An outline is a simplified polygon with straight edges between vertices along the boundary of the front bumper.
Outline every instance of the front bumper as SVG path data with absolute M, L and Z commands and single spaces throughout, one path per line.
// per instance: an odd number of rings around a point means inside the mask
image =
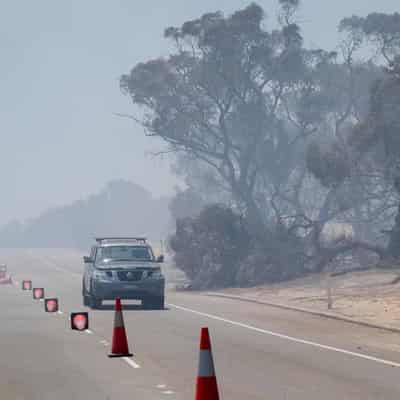
M 105 300 L 113 300 L 117 297 L 123 299 L 142 300 L 148 297 L 152 297 L 156 296 L 159 297 L 164 295 L 165 285 L 165 279 L 148 279 L 144 280 L 131 282 L 127 281 L 110 282 L 96 281 L 93 282 L 93 295 L 97 298 Z

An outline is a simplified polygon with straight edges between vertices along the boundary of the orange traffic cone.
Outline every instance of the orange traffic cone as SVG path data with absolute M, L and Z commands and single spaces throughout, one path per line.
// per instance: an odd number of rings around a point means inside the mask
M 129 351 L 127 338 L 124 323 L 122 311 L 122 307 L 120 298 L 116 298 L 115 303 L 115 311 L 114 324 L 112 345 L 112 349 L 111 354 L 107 355 L 110 357 L 132 357 L 133 355 Z
M 219 400 L 218 388 L 217 383 L 215 372 L 210 339 L 209 335 L 208 328 L 202 328 L 201 331 L 200 347 L 200 351 L 198 371 L 195 400 Z

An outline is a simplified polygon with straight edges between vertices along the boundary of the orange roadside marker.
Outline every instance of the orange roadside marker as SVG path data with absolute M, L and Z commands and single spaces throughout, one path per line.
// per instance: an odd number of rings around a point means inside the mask
M 208 328 L 202 328 L 201 331 L 200 346 L 200 350 L 196 388 L 195 400 L 219 400 L 219 396 L 216 376 L 215 371 L 210 338 Z
M 115 311 L 113 333 L 112 344 L 112 348 L 111 353 L 107 356 L 112 357 L 131 357 L 134 355 L 129 352 L 128 344 L 122 311 L 122 306 L 120 298 L 116 298 L 115 303 Z

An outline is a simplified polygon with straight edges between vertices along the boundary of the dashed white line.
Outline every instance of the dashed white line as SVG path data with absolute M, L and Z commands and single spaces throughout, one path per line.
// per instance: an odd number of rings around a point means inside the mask
M 141 368 L 142 367 L 130 358 L 124 357 L 121 359 L 124 360 L 127 364 L 131 366 L 132 368 L 137 369 Z
M 75 273 L 58 266 L 52 266 L 52 267 L 60 272 L 65 272 L 74 277 L 77 278 L 81 279 L 81 278 L 80 274 Z M 137 369 L 141 368 L 141 366 L 133 360 L 129 358 L 125 357 L 121 358 L 130 366 L 135 369 Z M 108 346 L 109 344 L 110 343 L 105 340 L 101 340 L 100 343 L 102 343 L 104 346 Z M 88 329 L 84 331 L 88 334 L 93 335 L 94 333 L 92 330 Z M 171 394 L 174 392 L 170 391 L 165 392 L 169 392 L 165 394 Z M 63 312 L 58 310 L 58 314 L 63 314 Z M 40 301 L 44 302 L 44 299 L 40 299 Z M 16 286 L 19 282 L 15 282 Z M 165 385 L 164 388 L 166 387 Z
M 130 366 L 135 369 L 138 369 L 142 367 L 137 363 L 131 359 L 126 357 L 121 358 Z M 61 272 L 66 272 L 70 274 L 72 276 L 76 277 L 80 279 L 81 277 L 79 274 L 72 272 L 60 267 L 56 266 L 57 267 L 53 268 Z M 106 346 L 110 345 L 109 344 L 106 340 L 102 340 L 99 342 Z M 89 329 L 88 329 L 84 331 L 88 334 L 94 334 L 94 332 Z M 59 315 L 64 313 L 62 311 L 58 311 Z M 45 301 L 42 299 L 40 299 L 40 301 Z M 166 391 L 169 392 L 171 391 Z M 169 394 L 171 393 L 166 393 Z
M 164 384 L 160 384 L 156 386 L 158 389 L 164 389 L 168 386 Z
M 174 391 L 170 390 L 166 390 L 166 391 L 161 392 L 166 395 L 169 395 L 174 394 Z
M 365 354 L 354 352 L 339 348 L 290 336 L 267 330 L 250 325 L 211 314 L 199 311 L 173 304 L 168 304 L 169 307 L 188 312 L 211 319 L 226 323 L 260 333 L 268 335 L 293 342 L 318 348 L 325 350 L 348 355 L 357 358 L 375 362 L 381 364 L 388 365 L 388 366 L 400 368 L 400 363 L 367 355 Z
M 65 313 L 60 310 L 59 311 L 58 309 L 57 314 L 62 315 Z

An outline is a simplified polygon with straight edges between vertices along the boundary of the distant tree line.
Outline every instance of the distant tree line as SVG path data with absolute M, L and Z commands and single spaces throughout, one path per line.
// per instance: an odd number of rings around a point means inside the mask
M 364 18 L 353 16 L 342 20 L 339 25 L 341 40 L 335 51 L 306 48 L 297 18 L 300 0 L 281 0 L 277 29 L 268 28 L 264 11 L 256 2 L 228 16 L 218 12 L 205 14 L 178 27 L 168 27 L 164 36 L 174 44 L 176 50 L 167 58 L 160 58 L 137 64 L 120 82 L 122 91 L 130 97 L 142 116 L 140 121 L 147 135 L 161 138 L 174 156 L 174 170 L 186 182 L 186 188 L 178 192 L 171 205 L 171 211 L 177 220 L 176 231 L 171 240 L 177 266 L 186 272 L 198 287 L 251 284 L 286 279 L 311 272 L 320 272 L 339 255 L 362 250 L 383 257 L 399 257 L 400 250 L 400 14 L 371 14 Z M 327 243 L 321 235 L 329 224 L 351 226 L 352 235 L 342 235 Z
M 89 196 L 85 199 L 77 201 L 69 205 L 54 208 L 46 211 L 39 216 L 24 223 L 17 221 L 12 221 L 0 230 L 0 247 L 42 247 L 79 248 L 87 250 L 92 243 L 96 235 L 146 235 L 151 239 L 158 240 L 167 234 L 170 222 L 168 206 L 169 198 L 154 199 L 150 193 L 140 186 L 127 181 L 111 181 L 101 192 Z

